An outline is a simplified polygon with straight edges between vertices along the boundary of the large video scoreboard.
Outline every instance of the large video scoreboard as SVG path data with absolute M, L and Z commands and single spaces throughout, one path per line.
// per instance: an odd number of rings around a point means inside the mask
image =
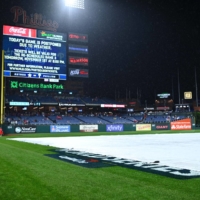
M 3 25 L 3 39 L 4 61 L 4 76 L 9 77 L 27 78 L 50 79 L 66 80 L 67 78 L 66 71 L 67 73 L 67 65 L 66 42 L 67 39 L 66 34 L 62 33 L 52 32 L 43 30 L 39 30 L 26 28 L 11 26 Z

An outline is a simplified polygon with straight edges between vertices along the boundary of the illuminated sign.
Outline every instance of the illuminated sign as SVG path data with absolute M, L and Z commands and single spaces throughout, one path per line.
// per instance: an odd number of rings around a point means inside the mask
M 136 105 L 136 102 L 129 102 L 130 105 Z
M 192 99 L 192 92 L 184 92 L 184 99 Z
M 46 79 L 44 78 L 55 79 L 66 80 L 66 42 L 66 38 L 64 34 L 57 33 L 51 37 L 46 35 L 42 39 L 42 31 L 37 31 L 33 29 L 24 28 L 11 26 L 3 26 L 3 39 L 4 61 L 4 76 L 18 77 L 23 78 L 31 78 Z
M 85 104 L 73 104 L 63 103 L 59 103 L 60 108 L 62 106 L 85 106 Z
M 65 87 L 61 84 L 55 84 L 39 83 L 30 83 L 15 81 L 11 81 L 10 84 L 10 88 L 13 89 L 23 89 L 21 88 L 26 89 L 48 89 L 63 90 L 64 88 Z
M 12 101 L 8 103 L 10 104 L 8 105 L 13 106 L 29 106 L 29 102 L 16 102 Z
M 30 106 L 40 106 L 42 104 L 39 102 L 30 102 Z
M 88 78 L 89 77 L 89 73 L 88 69 L 76 69 L 70 68 L 69 71 L 69 76 L 72 77 L 77 77 Z
M 86 42 L 88 42 L 88 35 L 86 34 L 70 33 L 68 35 L 68 40 L 71 41 Z
M 154 110 L 154 108 L 152 107 L 148 107 L 144 108 L 144 110 Z
M 40 28 L 48 30 L 56 31 L 59 26 L 59 25 L 55 20 L 47 19 L 46 18 L 46 17 L 41 14 L 37 13 L 32 13 L 32 14 L 28 16 L 27 11 L 25 10 L 21 7 L 17 6 L 13 6 L 11 9 L 11 11 L 14 15 L 13 22 L 22 26 L 38 28 L 40 29 Z
M 125 105 L 121 105 L 111 104 L 101 104 L 101 107 L 108 108 L 125 108 Z
M 3 35 L 19 36 L 23 37 L 36 38 L 37 32 L 35 29 L 25 28 L 20 27 L 8 26 L 3 26 Z
M 157 107 L 157 110 L 169 110 L 171 108 L 167 107 Z
M 41 38 L 46 39 L 58 41 L 66 41 L 66 34 L 62 33 L 53 32 L 41 30 L 37 30 L 37 38 Z
M 156 95 L 160 98 L 167 98 L 171 95 L 168 93 L 164 93 Z
M 79 57 L 69 56 L 69 64 L 74 65 L 81 65 L 88 66 L 88 58 L 86 57 Z
M 68 50 L 70 51 L 68 52 L 75 53 L 88 54 L 88 47 L 87 46 L 83 46 L 79 45 L 69 44 Z

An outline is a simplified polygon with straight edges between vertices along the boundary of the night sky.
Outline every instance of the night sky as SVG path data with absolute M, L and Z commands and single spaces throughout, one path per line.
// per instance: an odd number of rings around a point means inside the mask
M 63 0 L 41 0 L 30 1 L 18 0 L 13 1 L 5 1 L 6 4 L 1 5 L 1 12 L 4 17 L 0 21 L 8 24 L 11 19 L 7 19 L 6 15 L 11 15 L 9 9 L 12 5 L 20 5 L 27 9 L 29 13 L 33 12 L 48 13 L 48 17 L 59 21 L 59 32 L 70 32 L 85 33 L 89 35 L 89 63 L 90 77 L 88 80 L 84 80 L 88 86 L 87 93 L 93 96 L 97 96 L 101 97 L 105 96 L 115 98 L 115 90 L 120 91 L 120 97 L 126 97 L 126 89 L 130 90 L 132 99 L 137 97 L 137 87 L 141 93 L 141 99 L 143 103 L 146 99 L 152 105 L 155 99 L 155 94 L 167 92 L 172 94 L 172 87 L 174 91 L 175 103 L 178 103 L 178 88 L 177 71 L 179 68 L 181 98 L 183 98 L 184 91 L 192 91 L 195 99 L 195 75 L 194 70 L 196 66 L 198 80 L 200 76 L 199 62 L 200 64 L 200 50 L 199 46 L 200 42 L 199 36 L 200 26 L 200 7 L 197 0 L 132 0 L 85 0 L 85 10 L 81 10 L 64 7 Z
M 90 39 L 98 35 L 99 39 L 94 46 L 91 44 L 92 53 L 91 58 L 91 75 L 97 76 L 102 74 L 99 78 L 100 82 L 104 85 L 103 88 L 107 88 L 107 94 L 117 88 L 124 97 L 126 88 L 129 88 L 133 97 L 136 96 L 137 87 L 141 90 L 143 100 L 148 98 L 151 102 L 155 97 L 155 93 L 167 92 L 172 93 L 172 76 L 173 78 L 173 83 L 175 99 L 178 100 L 177 70 L 179 67 L 180 75 L 180 79 L 181 99 L 184 91 L 195 91 L 194 72 L 194 67 L 199 68 L 199 15 L 197 1 L 184 1 L 184 3 L 177 1 L 123 1 L 123 3 L 119 3 L 111 1 L 102 1 L 98 13 L 90 14 L 97 20 L 95 28 L 95 35 L 90 34 Z M 101 89 L 101 84 L 97 81 L 95 88 Z M 94 61 L 94 70 L 92 70 L 93 64 Z

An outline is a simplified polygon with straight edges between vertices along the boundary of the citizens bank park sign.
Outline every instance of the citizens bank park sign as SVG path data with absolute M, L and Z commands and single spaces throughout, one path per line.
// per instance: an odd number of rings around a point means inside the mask
M 198 171 L 181 168 L 166 166 L 168 165 L 163 165 L 156 162 L 149 163 L 136 160 L 120 158 L 110 156 L 80 151 L 69 149 L 57 149 L 57 150 L 53 150 L 54 154 L 46 154 L 46 156 L 64 161 L 73 164 L 83 167 L 90 168 L 95 168 L 106 167 L 119 166 L 135 170 L 138 170 L 146 172 L 160 175 L 178 179 L 187 179 L 196 178 L 200 177 L 200 172 Z M 56 151 L 57 154 L 55 154 L 55 151 Z

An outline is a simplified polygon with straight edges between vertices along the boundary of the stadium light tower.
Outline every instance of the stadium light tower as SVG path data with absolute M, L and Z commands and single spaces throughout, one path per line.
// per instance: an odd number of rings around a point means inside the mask
M 85 9 L 84 4 L 84 0 L 65 0 L 65 5 L 69 7 L 77 8 L 81 9 Z

